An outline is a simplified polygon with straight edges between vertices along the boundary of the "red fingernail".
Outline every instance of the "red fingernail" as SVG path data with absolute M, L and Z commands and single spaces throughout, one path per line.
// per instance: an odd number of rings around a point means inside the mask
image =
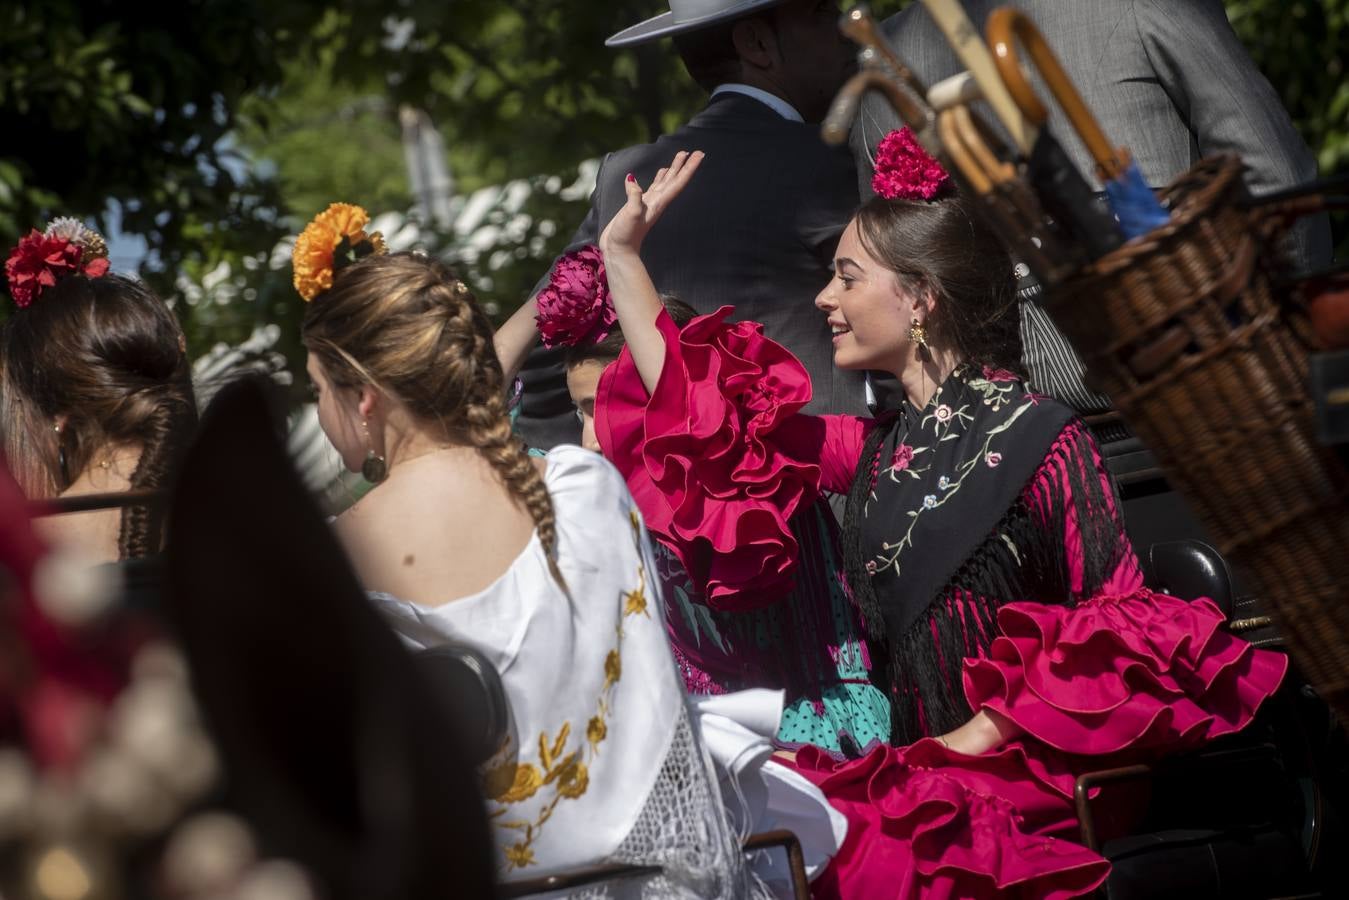
M 634 173 L 629 172 L 626 176 L 626 180 L 630 182 L 635 182 L 636 180 Z

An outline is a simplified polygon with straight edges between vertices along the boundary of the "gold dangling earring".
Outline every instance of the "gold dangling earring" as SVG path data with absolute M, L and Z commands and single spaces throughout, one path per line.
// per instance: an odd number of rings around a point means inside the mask
M 370 446 L 361 468 L 361 473 L 364 479 L 372 484 L 378 484 L 386 478 L 388 473 L 385 458 L 376 454 L 370 441 L 368 422 L 363 420 L 363 428 L 367 441 Z
M 911 325 L 908 332 L 909 339 L 918 345 L 920 355 L 926 358 L 931 359 L 931 354 L 927 339 L 926 329 L 917 317 L 911 318 Z

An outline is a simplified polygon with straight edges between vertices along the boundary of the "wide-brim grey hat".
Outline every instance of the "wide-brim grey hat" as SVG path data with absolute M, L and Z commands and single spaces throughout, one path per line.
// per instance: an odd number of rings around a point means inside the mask
M 669 0 L 671 10 L 625 29 L 609 37 L 605 42 L 606 46 L 613 47 L 630 46 L 709 26 L 746 15 L 758 9 L 780 4 L 787 0 Z

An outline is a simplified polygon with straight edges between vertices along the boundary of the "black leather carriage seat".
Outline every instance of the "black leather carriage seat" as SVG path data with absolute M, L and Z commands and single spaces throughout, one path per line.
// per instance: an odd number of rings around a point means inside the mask
M 489 660 L 481 653 L 465 645 L 447 644 L 419 651 L 414 657 L 419 669 L 425 674 L 435 696 L 441 701 L 443 712 L 455 722 L 471 752 L 471 763 L 482 764 L 498 751 L 507 735 L 509 726 L 509 710 L 501 678 Z

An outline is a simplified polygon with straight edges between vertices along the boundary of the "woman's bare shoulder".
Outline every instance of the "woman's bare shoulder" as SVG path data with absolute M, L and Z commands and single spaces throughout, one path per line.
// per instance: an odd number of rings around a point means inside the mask
M 472 474 L 451 471 L 426 468 L 415 478 L 378 487 L 334 522 L 339 539 L 367 589 L 385 592 L 406 600 L 432 606 L 480 591 L 500 576 L 526 547 L 533 532 L 533 523 L 526 511 L 514 502 L 490 471 Z

